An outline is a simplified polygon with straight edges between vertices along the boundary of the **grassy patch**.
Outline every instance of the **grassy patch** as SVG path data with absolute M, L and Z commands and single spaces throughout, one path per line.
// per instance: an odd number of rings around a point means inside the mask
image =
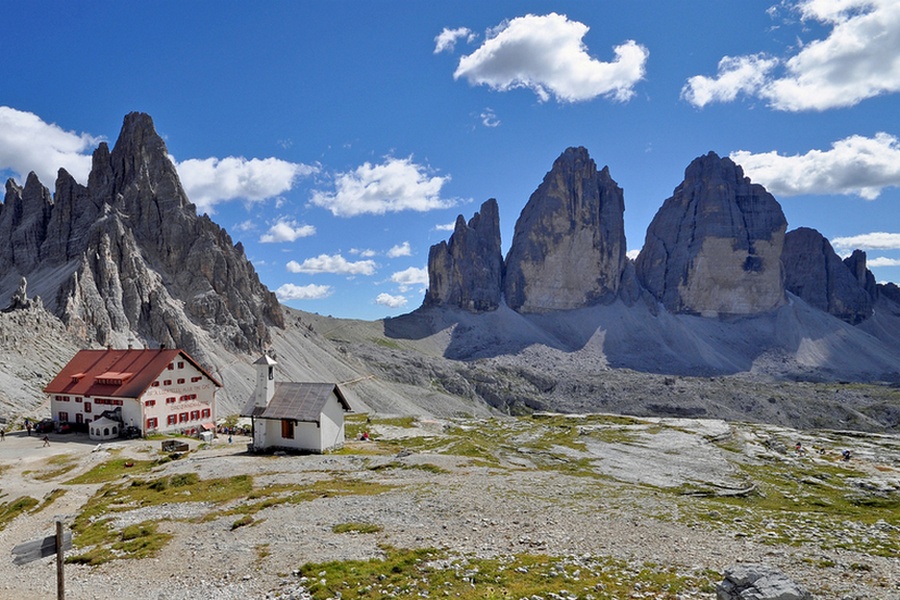
M 403 348 L 398 342 L 384 338 L 372 338 L 371 341 L 375 344 L 382 347 L 399 350 Z
M 0 503 L 0 530 L 4 529 L 6 525 L 18 516 L 34 509 L 39 504 L 38 500 L 28 496 L 23 496 L 7 503 Z
M 521 554 L 488 559 L 459 555 L 433 549 L 405 549 L 383 548 L 384 557 L 365 561 L 350 561 L 309 564 L 299 567 L 300 575 L 307 578 L 306 585 L 315 600 L 343 597 L 371 600 L 386 598 L 452 597 L 467 600 L 540 597 L 545 598 L 570 597 L 604 599 L 632 597 L 636 589 L 640 589 L 641 597 L 674 598 L 688 591 L 712 592 L 717 574 L 710 572 L 679 572 L 675 569 L 648 564 L 636 565 L 610 558 L 598 557 L 557 557 Z
M 61 488 L 55 488 L 44 497 L 40 505 L 36 510 L 36 512 L 42 510 L 55 502 L 55 500 L 63 496 L 66 492 L 66 490 Z
M 766 544 L 798 546 L 805 543 L 818 545 L 822 549 L 842 548 L 879 556 L 896 556 L 900 551 L 900 540 L 890 528 L 900 526 L 900 493 L 884 494 L 866 491 L 854 485 L 852 480 L 860 474 L 845 466 L 806 459 L 798 460 L 772 459 L 763 464 L 741 465 L 742 469 L 758 486 L 758 492 L 745 497 L 695 499 L 684 509 L 691 515 L 688 520 L 705 522 L 714 526 L 725 523 L 732 534 L 751 538 Z
M 332 532 L 337 534 L 346 533 L 352 533 L 363 534 L 376 533 L 382 531 L 383 527 L 379 525 L 371 523 L 353 522 L 335 524 L 332 528 Z
M 159 552 L 172 537 L 172 534 L 158 532 L 156 523 L 148 521 L 139 524 L 126 527 L 117 535 L 112 536 L 112 543 L 107 545 L 96 545 L 84 552 L 67 557 L 66 562 L 95 566 L 116 559 L 137 559 L 148 558 L 157 556 Z
M 100 464 L 85 473 L 67 481 L 68 484 L 91 484 L 111 482 L 121 478 L 126 475 L 136 475 L 149 472 L 153 467 L 163 464 L 159 461 L 141 460 L 135 460 L 124 458 L 116 458 Z
M 254 523 L 253 517 L 249 515 L 245 515 L 240 518 L 234 521 L 231 526 L 231 530 L 233 531 L 241 527 L 248 526 Z
M 143 529 L 136 530 L 127 528 L 120 533 L 111 527 L 112 515 L 145 506 L 157 505 L 168 502 L 206 502 L 217 505 L 246 497 L 252 490 L 252 477 L 245 475 L 219 479 L 201 480 L 195 474 L 187 473 L 147 481 L 135 479 L 127 483 L 114 483 L 103 486 L 86 505 L 84 510 L 76 517 L 72 527 L 74 533 L 73 544 L 84 552 L 71 558 L 72 562 L 94 565 L 116 559 L 152 556 L 170 539 L 171 535 L 156 532 L 156 524 L 142 524 Z
M 48 458 L 44 462 L 50 468 L 47 470 L 42 470 L 32 475 L 36 479 L 42 481 L 46 481 L 58 478 L 66 474 L 75 468 L 78 465 L 76 457 L 71 454 L 59 454 Z

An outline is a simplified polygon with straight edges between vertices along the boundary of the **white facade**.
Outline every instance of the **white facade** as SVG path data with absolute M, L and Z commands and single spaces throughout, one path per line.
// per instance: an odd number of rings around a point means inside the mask
M 306 422 L 287 419 L 254 419 L 253 440 L 254 447 L 258 449 L 280 448 L 308 452 L 325 452 L 341 448 L 345 440 L 344 410 L 336 396 L 331 396 L 322 410 L 319 422 Z
M 139 425 L 145 434 L 156 432 L 165 433 L 174 432 L 195 435 L 199 433 L 204 423 L 215 423 L 216 418 L 215 405 L 215 396 L 218 386 L 190 362 L 180 356 L 170 363 L 132 407 L 128 413 L 123 410 L 124 421 L 126 425 Z
M 153 379 L 139 397 L 106 396 L 102 395 L 85 396 L 56 393 L 49 393 L 51 416 L 57 422 L 87 426 L 105 411 L 120 409 L 123 427 L 133 426 L 139 428 L 144 435 L 152 433 L 182 433 L 195 435 L 207 424 L 215 423 L 215 395 L 219 386 L 180 352 L 153 378 L 154 372 L 148 375 Z
M 284 384 L 289 385 L 305 386 L 309 385 L 328 388 L 329 392 L 315 414 L 296 414 L 296 418 L 277 418 L 294 416 L 294 413 L 280 414 L 276 417 L 264 415 L 275 397 L 276 384 L 274 376 L 274 368 L 277 363 L 270 357 L 265 355 L 254 363 L 257 371 L 256 386 L 252 398 L 252 406 L 248 407 L 247 416 L 251 416 L 253 425 L 253 437 L 252 450 L 280 449 L 322 453 L 342 447 L 345 435 L 344 414 L 349 407 L 337 387 L 326 384 Z M 318 396 L 321 402 L 323 394 Z

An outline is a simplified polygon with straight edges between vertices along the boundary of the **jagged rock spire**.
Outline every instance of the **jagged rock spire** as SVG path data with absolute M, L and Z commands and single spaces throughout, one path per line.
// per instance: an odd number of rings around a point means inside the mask
M 483 203 L 479 211 L 466 223 L 462 215 L 458 216 L 454 232 L 448 242 L 442 242 L 430 248 L 428 263 L 429 286 L 424 299 L 424 306 L 452 306 L 474 311 L 487 311 L 496 309 L 500 302 L 503 264 L 499 224 L 499 211 L 496 199 L 490 199 Z
M 864 252 L 857 251 L 843 262 L 827 239 L 815 229 L 802 227 L 786 233 L 782 258 L 785 270 L 785 288 L 813 306 L 852 324 L 858 323 L 871 316 L 876 292 L 874 278 L 866 268 Z M 866 288 L 867 282 L 871 288 Z
M 205 335 L 237 350 L 258 351 L 269 341 L 268 326 L 283 326 L 283 317 L 277 299 L 260 282 L 254 268 L 228 234 L 205 216 L 198 218 L 181 185 L 162 138 L 156 133 L 151 117 L 142 113 L 128 114 L 112 152 L 104 142 L 95 150 L 87 187 L 79 185 L 65 170 L 60 170 L 53 199 L 32 173 L 22 188 L 8 181 L 6 200 L 0 212 L 0 281 L 16 281 L 26 275 L 47 306 L 76 332 L 103 344 L 135 337 L 151 345 L 180 346 L 202 358 Z

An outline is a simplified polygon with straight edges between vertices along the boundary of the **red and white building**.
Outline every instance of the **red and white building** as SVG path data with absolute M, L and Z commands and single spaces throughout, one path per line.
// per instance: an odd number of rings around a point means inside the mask
M 205 429 L 213 430 L 216 417 L 215 395 L 221 384 L 182 349 L 128 349 L 80 350 L 44 389 L 50 400 L 52 418 L 59 423 L 72 423 L 77 428 L 87 430 L 87 424 L 100 417 L 103 412 L 120 409 L 122 427 L 135 426 L 145 435 L 158 432 L 196 434 Z

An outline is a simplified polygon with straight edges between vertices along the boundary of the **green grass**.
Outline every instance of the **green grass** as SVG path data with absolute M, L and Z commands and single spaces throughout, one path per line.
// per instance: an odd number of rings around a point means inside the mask
M 158 524 L 150 521 L 146 521 L 139 524 L 126 527 L 116 535 L 110 535 L 110 545 L 96 545 L 82 553 L 70 555 L 65 562 L 95 566 L 116 559 L 139 559 L 155 557 L 172 537 L 172 534 L 158 532 Z
M 758 486 L 758 492 L 745 497 L 711 498 L 695 498 L 683 507 L 688 522 L 699 521 L 714 526 L 724 522 L 732 534 L 744 536 L 766 544 L 796 546 L 802 544 L 814 544 L 823 549 L 843 548 L 873 555 L 889 557 L 900 554 L 900 538 L 876 524 L 880 521 L 894 527 L 900 526 L 900 493 L 884 494 L 862 491 L 848 480 L 861 475 L 849 466 L 808 459 L 796 460 L 774 459 L 762 464 L 744 464 L 740 467 Z
M 688 591 L 711 592 L 718 574 L 711 572 L 680 572 L 671 568 L 648 564 L 637 565 L 606 557 L 555 557 L 543 555 L 517 554 L 488 559 L 462 555 L 434 549 L 399 549 L 383 547 L 383 557 L 362 561 L 347 561 L 306 564 L 300 567 L 299 574 L 307 579 L 306 586 L 315 600 L 341 597 L 369 600 L 386 598 L 407 599 L 426 597 L 446 597 L 474 600 L 569 597 L 603 599 L 631 598 L 638 587 L 643 598 L 673 599 Z
M 52 505 L 55 500 L 61 497 L 65 494 L 67 490 L 60 488 L 56 488 L 47 494 L 46 494 L 41 503 L 37 508 L 35 512 L 40 511 L 49 506 Z
M 126 458 L 116 458 L 107 461 L 78 476 L 67 481 L 66 484 L 93 484 L 110 482 L 121 478 L 126 475 L 132 476 L 147 473 L 154 467 L 164 463 L 153 460 L 134 460 Z
M 49 467 L 49 470 L 42 470 L 33 474 L 34 479 L 42 481 L 46 481 L 58 478 L 68 473 L 78 466 L 76 457 L 71 454 L 59 454 L 48 458 L 43 462 Z
M 28 496 L 22 496 L 8 503 L 0 503 L 0 532 L 14 519 L 20 515 L 31 511 L 39 504 L 38 500 Z
M 368 534 L 382 531 L 383 527 L 377 524 L 357 522 L 350 522 L 333 525 L 332 532 L 337 534 L 346 533 Z

